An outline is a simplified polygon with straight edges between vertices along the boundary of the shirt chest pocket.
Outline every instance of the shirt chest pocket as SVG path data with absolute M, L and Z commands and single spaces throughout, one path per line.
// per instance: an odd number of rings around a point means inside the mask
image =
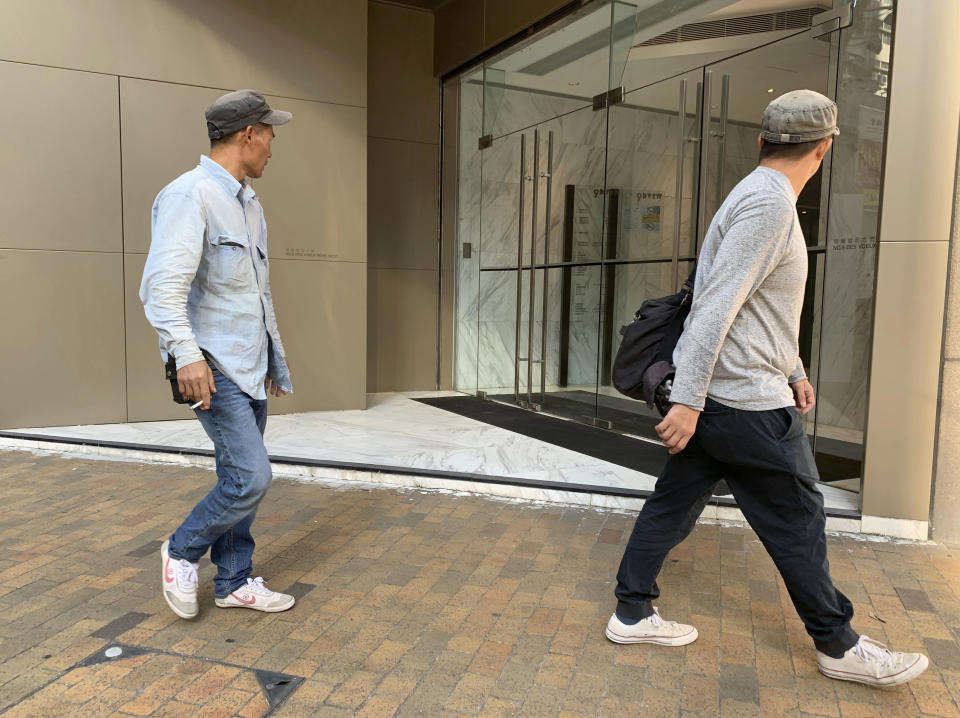
M 248 289 L 253 281 L 252 265 L 248 239 L 245 235 L 220 233 L 211 236 L 208 243 L 207 260 L 207 280 L 213 285 L 224 288 L 235 289 Z

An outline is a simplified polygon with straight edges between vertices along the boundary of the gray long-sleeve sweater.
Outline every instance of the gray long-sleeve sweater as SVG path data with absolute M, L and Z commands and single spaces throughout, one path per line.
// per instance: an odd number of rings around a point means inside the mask
M 673 359 L 677 369 L 670 401 L 702 410 L 706 396 L 725 405 L 744 410 L 766 410 L 795 405 L 789 384 L 806 378 L 798 351 L 799 326 L 808 266 L 806 247 L 796 211 L 796 195 L 787 176 L 761 165 L 734 187 L 712 220 L 699 256 L 693 303 Z

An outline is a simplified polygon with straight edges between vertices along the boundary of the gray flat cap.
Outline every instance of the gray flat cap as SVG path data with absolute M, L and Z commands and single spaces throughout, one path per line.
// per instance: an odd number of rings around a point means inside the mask
M 208 137 L 212 140 L 218 139 L 258 123 L 273 125 L 281 125 L 290 121 L 293 117 L 291 113 L 272 109 L 267 103 L 262 94 L 253 90 L 246 89 L 229 93 L 216 100 L 205 112 L 208 133 Z
M 829 98 L 817 92 L 804 89 L 789 92 L 771 101 L 763 112 L 761 125 L 762 129 L 761 135 L 764 140 L 774 143 L 785 144 L 813 141 L 840 134 L 837 125 L 837 105 Z

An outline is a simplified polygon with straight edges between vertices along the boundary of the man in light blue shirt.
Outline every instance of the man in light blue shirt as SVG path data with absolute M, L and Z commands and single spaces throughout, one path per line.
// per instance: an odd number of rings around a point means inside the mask
M 250 530 L 258 505 L 273 478 L 264 442 L 268 392 L 277 398 L 292 391 L 289 371 L 276 320 L 269 283 L 266 225 L 261 205 L 246 179 L 261 177 L 270 155 L 273 127 L 291 121 L 292 114 L 271 109 L 259 92 L 243 90 L 225 95 L 205 110 L 211 149 L 197 167 L 174 180 L 161 191 L 152 208 L 152 241 L 139 292 L 147 319 L 159 334 L 161 355 L 175 360 L 180 393 L 194 405 L 198 418 L 215 447 L 218 483 L 161 547 L 163 596 L 179 617 L 192 618 L 199 613 L 197 562 L 209 549 L 218 572 L 215 578 L 215 603 L 219 608 L 242 607 L 269 612 L 283 611 L 293 606 L 295 597 L 268 590 L 260 577 L 251 578 L 254 543 Z

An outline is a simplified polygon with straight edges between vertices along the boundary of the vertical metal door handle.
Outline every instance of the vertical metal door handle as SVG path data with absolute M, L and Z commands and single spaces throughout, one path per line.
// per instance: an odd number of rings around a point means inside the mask
M 710 151 L 709 134 L 712 116 L 711 100 L 712 80 L 713 71 L 708 69 L 705 73 L 703 92 L 700 135 L 700 175 L 698 205 L 698 248 L 707 231 L 706 222 L 707 209 L 706 205 L 708 178 L 707 166 Z
M 722 77 L 720 111 L 720 124 L 719 129 L 716 135 L 718 139 L 718 180 L 716 190 L 716 204 L 718 208 L 724 197 L 724 180 L 725 168 L 727 123 L 730 81 L 730 75 L 725 73 Z
M 534 332 L 536 279 L 535 256 L 537 224 L 537 214 L 539 179 L 539 130 L 534 130 L 534 143 L 533 154 L 534 158 L 533 179 L 532 215 L 531 228 L 530 267 L 528 314 L 528 347 L 527 398 L 529 403 L 533 403 L 532 392 L 533 368 L 534 364 L 533 343 Z
M 524 203 L 526 174 L 525 157 L 525 135 L 521 134 L 521 141 L 520 145 L 521 151 L 519 180 L 520 184 L 518 222 L 518 252 L 516 286 L 516 330 L 515 353 L 515 371 L 514 398 L 519 401 L 520 351 L 521 325 L 520 327 L 522 291 L 522 249 Z
M 672 281 L 673 292 L 677 292 L 679 288 L 679 264 L 682 211 L 684 176 L 684 159 L 686 139 L 686 131 L 685 127 L 686 111 L 687 79 L 681 79 L 680 84 L 680 90 L 678 110 L 678 134 L 676 180 L 674 229 L 672 267 L 673 283 Z
M 548 141 L 546 201 L 545 226 L 544 263 L 543 309 L 542 314 L 541 369 L 541 403 L 545 403 L 545 380 L 547 364 L 547 343 L 548 309 L 549 304 L 548 297 L 549 288 L 548 275 L 549 270 L 545 267 L 550 263 L 550 240 L 552 192 L 553 158 L 553 149 L 554 133 L 551 129 L 548 134 Z

